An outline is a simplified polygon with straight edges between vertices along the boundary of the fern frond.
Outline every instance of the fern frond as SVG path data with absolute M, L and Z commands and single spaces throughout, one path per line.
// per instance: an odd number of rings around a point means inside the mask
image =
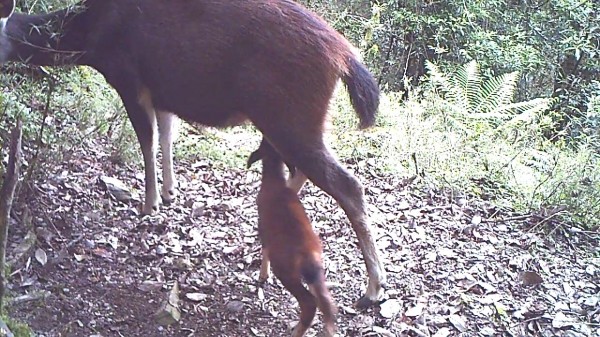
M 428 69 L 431 82 L 437 85 L 438 88 L 445 94 L 444 97 L 453 107 L 456 111 L 468 111 L 469 109 L 468 103 L 461 83 L 466 83 L 466 74 L 462 68 L 458 70 L 456 74 L 451 77 L 443 73 L 438 66 L 426 60 L 426 68 Z
M 500 113 L 504 111 L 508 111 L 511 112 L 511 115 L 520 114 L 532 111 L 536 112 L 540 112 L 547 109 L 549 105 L 550 100 L 546 98 L 538 98 L 527 101 L 515 103 L 505 104 L 496 108 L 492 113 Z
M 476 61 L 473 60 L 466 65 L 465 68 L 467 75 L 467 82 L 464 88 L 470 111 L 477 111 L 476 107 L 481 101 L 481 93 L 482 81 L 479 66 Z
M 493 111 L 503 106 L 512 102 L 516 89 L 518 76 L 518 72 L 512 72 L 487 79 L 482 86 L 481 103 L 478 110 L 485 112 Z
M 480 68 L 474 60 L 458 68 L 454 73 L 446 74 L 436 65 L 427 60 L 426 65 L 432 82 L 442 91 L 451 113 L 460 118 L 474 120 L 503 120 L 520 121 L 529 120 L 535 114 L 548 108 L 551 100 L 541 98 L 519 103 L 512 103 L 516 91 L 519 72 L 513 72 L 489 78 L 482 79 Z

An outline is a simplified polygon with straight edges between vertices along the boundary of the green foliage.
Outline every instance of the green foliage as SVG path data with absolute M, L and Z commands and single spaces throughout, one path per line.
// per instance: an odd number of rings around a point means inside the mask
M 4 315 L 3 314 L 3 319 L 15 337 L 28 337 L 35 336 L 35 335 L 30 327 L 26 324 L 14 319 L 8 317 Z
M 28 178 L 50 173 L 44 166 L 67 159 L 72 151 L 84 151 L 96 145 L 97 137 L 106 136 L 113 139 L 116 148 L 120 148 L 119 154 L 128 158 L 131 151 L 139 151 L 138 147 L 132 147 L 131 137 L 122 136 L 122 132 L 132 134 L 131 128 L 121 127 L 127 119 L 117 94 L 106 83 L 100 74 L 88 68 L 59 69 L 35 67 L 30 68 L 17 65 L 8 65 L 0 76 L 4 104 L 0 108 L 0 144 L 5 144 L 8 138 L 8 134 L 19 116 L 23 121 L 23 137 L 26 168 L 24 173 Z M 119 145 L 125 143 L 129 145 Z
M 248 155 L 258 147 L 261 137 L 255 128 L 247 125 L 243 126 L 239 126 L 222 130 L 211 128 L 194 127 L 188 125 L 184 125 L 181 131 L 181 135 L 175 145 L 175 157 L 185 161 L 192 160 L 201 160 L 206 159 L 222 166 L 240 169 L 245 167 Z
M 528 100 L 535 97 L 546 97 L 552 95 L 558 99 L 553 113 L 549 116 L 557 127 L 546 132 L 546 137 L 567 136 L 576 136 L 589 131 L 587 116 L 588 102 L 600 92 L 595 82 L 600 75 L 600 22 L 597 2 L 586 0 L 563 0 L 538 2 L 476 1 L 465 2 L 456 0 L 432 2 L 409 0 L 396 1 L 388 0 L 373 2 L 354 0 L 347 1 L 325 0 L 321 1 L 310 1 L 310 5 L 333 22 L 337 28 L 363 49 L 365 57 L 383 87 L 395 90 L 406 90 L 418 85 L 419 79 L 425 75 L 427 61 L 450 67 L 475 59 L 488 72 L 484 74 L 521 72 L 515 92 L 519 100 Z
M 558 214 L 562 219 L 589 227 L 600 225 L 600 157 L 594 144 L 598 144 L 595 138 L 589 137 L 582 138 L 578 147 L 569 146 L 563 141 L 547 139 L 542 131 L 550 126 L 544 110 L 552 101 L 544 98 L 514 104 L 512 93 L 518 75 L 483 76 L 474 64 L 470 63 L 454 72 L 444 73 L 434 66 L 429 83 L 410 93 L 408 100 L 401 104 L 401 94 L 387 93 L 382 96 L 379 119 L 375 128 L 357 132 L 355 118 L 345 94 L 338 95 L 332 107 L 334 125 L 330 139 L 333 147 L 340 157 L 363 163 L 368 162 L 371 168 L 406 176 L 414 175 L 416 167 L 411 157 L 416 156 L 419 172 L 428 186 L 493 200 L 498 205 L 526 212 L 557 207 L 565 210 Z
M 519 122 L 531 120 L 535 115 L 548 109 L 552 100 L 544 97 L 522 102 L 513 103 L 518 77 L 518 71 L 486 78 L 483 77 L 476 61 L 472 61 L 459 68 L 454 72 L 447 74 L 441 71 L 438 66 L 430 62 L 426 63 L 429 74 L 430 83 L 442 92 L 450 113 L 450 118 L 456 118 L 491 122 L 497 126 L 502 122 L 504 126 Z
M 27 324 L 20 321 L 16 319 L 12 318 L 7 314 L 4 308 L 3 311 L 0 315 L 2 320 L 8 327 L 11 331 L 15 337 L 28 337 L 35 336 L 32 330 Z

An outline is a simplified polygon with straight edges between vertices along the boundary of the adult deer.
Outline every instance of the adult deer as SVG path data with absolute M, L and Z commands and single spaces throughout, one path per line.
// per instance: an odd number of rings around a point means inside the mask
M 158 208 L 158 193 L 156 177 L 155 120 L 175 115 L 185 120 L 209 126 L 222 127 L 251 121 L 287 163 L 302 171 L 291 185 L 298 189 L 305 180 L 304 175 L 336 200 L 345 211 L 357 235 L 369 277 L 366 293 L 357 303 L 358 307 L 368 305 L 381 298 L 385 272 L 371 233 L 361 184 L 354 176 L 341 166 L 323 142 L 324 127 L 329 101 L 339 78 L 346 84 L 354 108 L 363 128 L 374 124 L 379 98 L 378 88 L 372 76 L 354 53 L 351 44 L 318 16 L 292 0 L 86 0 L 69 8 L 43 15 L 14 14 L 14 0 L 0 0 L 0 63 L 11 60 L 40 65 L 88 65 L 98 70 L 120 95 L 141 146 L 145 167 L 146 198 L 143 208 L 146 213 Z

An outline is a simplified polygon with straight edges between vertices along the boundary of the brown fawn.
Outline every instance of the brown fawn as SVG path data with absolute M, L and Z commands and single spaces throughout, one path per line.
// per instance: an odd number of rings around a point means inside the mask
M 264 282 L 269 276 L 269 265 L 277 277 L 288 291 L 298 300 L 300 307 L 300 320 L 292 332 L 292 337 L 302 337 L 310 327 L 318 307 L 323 314 L 324 330 L 324 336 L 330 337 L 335 335 L 335 319 L 336 309 L 325 282 L 325 276 L 322 261 L 322 249 L 320 240 L 313 230 L 312 225 L 296 192 L 288 187 L 284 170 L 284 164 L 279 154 L 263 139 L 258 150 L 252 153 L 248 160 L 248 167 L 257 160 L 262 160 L 262 177 L 260 190 L 257 200 L 259 219 L 258 230 L 262 245 L 262 260 L 259 279 Z M 303 280 L 308 286 L 308 291 L 303 284 Z

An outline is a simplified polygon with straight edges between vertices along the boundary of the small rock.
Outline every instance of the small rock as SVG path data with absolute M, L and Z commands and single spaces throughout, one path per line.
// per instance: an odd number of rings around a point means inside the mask
M 43 266 L 48 262 L 47 254 L 46 253 L 43 249 L 39 248 L 35 250 L 35 257 L 38 262 Z

